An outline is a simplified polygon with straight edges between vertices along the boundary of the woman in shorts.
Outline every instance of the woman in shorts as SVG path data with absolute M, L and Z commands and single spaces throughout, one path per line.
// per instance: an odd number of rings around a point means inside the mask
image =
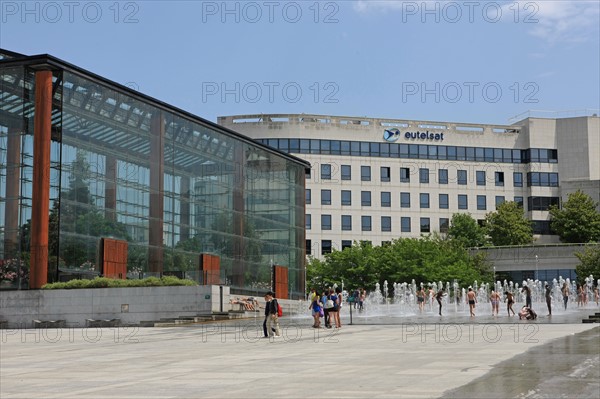
M 320 326 L 321 309 L 320 296 L 318 292 L 317 291 L 314 297 L 314 298 L 309 307 L 312 311 L 312 315 L 314 319 L 313 328 L 319 328 Z

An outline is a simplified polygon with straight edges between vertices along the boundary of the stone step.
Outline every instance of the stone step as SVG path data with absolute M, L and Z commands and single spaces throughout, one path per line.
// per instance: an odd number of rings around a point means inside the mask
M 244 318 L 255 317 L 256 312 L 250 311 L 228 311 L 226 312 L 213 312 L 209 314 L 200 314 L 193 316 L 183 316 L 175 318 L 162 318 L 156 321 L 142 321 L 139 323 L 139 327 L 172 327 L 212 321 L 221 321 Z

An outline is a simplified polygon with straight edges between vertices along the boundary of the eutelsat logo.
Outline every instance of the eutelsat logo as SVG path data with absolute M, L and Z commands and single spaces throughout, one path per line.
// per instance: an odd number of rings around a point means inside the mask
M 384 130 L 383 139 L 389 142 L 394 142 L 398 140 L 401 134 L 398 128 L 392 128 L 392 129 L 388 129 Z

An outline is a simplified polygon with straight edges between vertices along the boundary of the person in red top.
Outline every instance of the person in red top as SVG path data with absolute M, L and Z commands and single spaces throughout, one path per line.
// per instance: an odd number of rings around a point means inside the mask
M 270 291 L 265 295 L 266 307 L 265 314 L 268 314 L 267 319 L 267 332 L 269 337 L 273 337 L 273 328 L 275 331 L 275 337 L 281 337 L 280 328 L 278 320 L 278 305 L 277 301 L 274 297 L 274 293 Z

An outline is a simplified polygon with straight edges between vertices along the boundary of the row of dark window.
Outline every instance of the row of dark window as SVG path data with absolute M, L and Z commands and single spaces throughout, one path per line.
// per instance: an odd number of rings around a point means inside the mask
M 549 235 L 556 234 L 551 230 L 550 221 L 533 220 L 533 234 L 540 235 Z M 321 254 L 323 255 L 332 252 L 333 244 L 332 240 L 321 240 Z M 431 230 L 430 218 L 420 218 L 420 233 L 429 233 Z M 439 232 L 446 233 L 449 227 L 449 218 L 439 218 Z M 410 218 L 403 218 L 401 220 L 401 227 L 406 229 L 401 232 L 410 232 Z M 306 255 L 313 255 L 312 240 L 308 239 L 306 241 Z M 351 247 L 353 243 L 352 240 L 342 240 L 340 250 Z M 382 241 L 380 245 L 384 246 L 390 244 L 390 241 Z M 477 220 L 480 224 L 484 221 L 481 220 Z
M 341 231 L 352 231 L 352 215 L 341 215 Z M 392 232 L 392 216 L 381 216 L 381 232 Z M 327 231 L 332 230 L 332 215 L 321 215 L 321 231 Z M 372 217 L 363 215 L 361 217 L 361 231 L 372 231 Z M 400 217 L 400 232 L 411 232 L 411 217 Z M 430 218 L 426 217 L 422 217 L 420 220 L 420 233 L 427 233 L 431 232 L 430 225 Z M 440 218 L 440 232 L 447 232 L 449 220 L 448 218 Z M 306 229 L 311 230 L 311 214 L 306 214 Z
M 418 144 L 381 143 L 375 142 L 328 140 L 312 139 L 272 139 L 258 139 L 258 141 L 285 152 L 301 154 L 345 155 L 350 156 L 379 157 L 414 159 L 454 160 L 480 162 L 517 163 L 528 163 L 532 162 L 549 163 L 558 163 L 557 149 L 542 149 L 534 148 L 521 150 L 517 149 L 453 146 Z
M 423 209 L 427 209 L 431 208 L 430 193 L 419 193 L 419 208 Z M 392 207 L 391 192 L 380 192 L 380 206 L 383 208 Z M 341 206 L 352 206 L 352 190 L 341 190 Z M 321 205 L 327 206 L 332 205 L 332 199 L 331 190 L 327 189 L 321 189 Z M 407 192 L 400 192 L 400 208 L 411 208 L 411 193 Z M 457 208 L 463 210 L 469 209 L 468 204 L 468 194 L 458 194 L 457 199 L 458 203 Z M 361 191 L 361 206 L 372 206 L 372 195 L 371 191 Z M 439 209 L 449 209 L 449 194 L 439 194 L 438 199 Z M 476 195 L 477 210 L 487 210 L 487 196 L 483 195 Z M 312 204 L 312 190 L 306 189 L 306 204 Z M 496 207 L 505 201 L 505 196 L 495 196 L 495 205 Z M 513 200 L 523 205 L 523 196 L 515 196 Z M 530 200 L 543 197 L 529 197 L 528 200 Z M 530 207 L 530 210 L 541 210 Z M 536 199 L 533 203 L 537 204 Z
M 558 187 L 559 183 L 558 173 L 534 172 L 529 172 L 527 175 L 527 186 L 537 186 Z M 330 164 L 321 164 L 320 169 L 320 178 L 322 181 L 327 180 L 332 180 L 335 176 L 334 167 Z M 429 184 L 432 171 L 428 168 L 419 168 L 418 178 L 420 184 Z M 456 178 L 451 180 L 459 185 L 467 185 L 469 179 L 467 170 L 457 170 Z M 342 181 L 347 181 L 352 180 L 352 169 L 351 165 L 340 165 L 340 177 Z M 391 167 L 385 166 L 380 166 L 380 182 L 390 182 L 392 179 L 392 172 Z M 449 177 L 448 169 L 437 169 L 437 184 L 448 184 L 450 180 Z M 361 181 L 371 181 L 372 177 L 371 166 L 364 165 L 360 167 L 360 177 Z M 486 186 L 488 182 L 488 173 L 485 171 L 476 171 L 476 186 Z M 411 169 L 407 167 L 401 167 L 399 178 L 400 182 L 408 184 L 411 180 Z M 495 171 L 493 181 L 495 186 L 505 186 L 505 172 L 499 171 Z M 523 172 L 513 172 L 513 187 L 523 187 Z M 311 170 L 306 171 L 306 178 L 311 179 Z

